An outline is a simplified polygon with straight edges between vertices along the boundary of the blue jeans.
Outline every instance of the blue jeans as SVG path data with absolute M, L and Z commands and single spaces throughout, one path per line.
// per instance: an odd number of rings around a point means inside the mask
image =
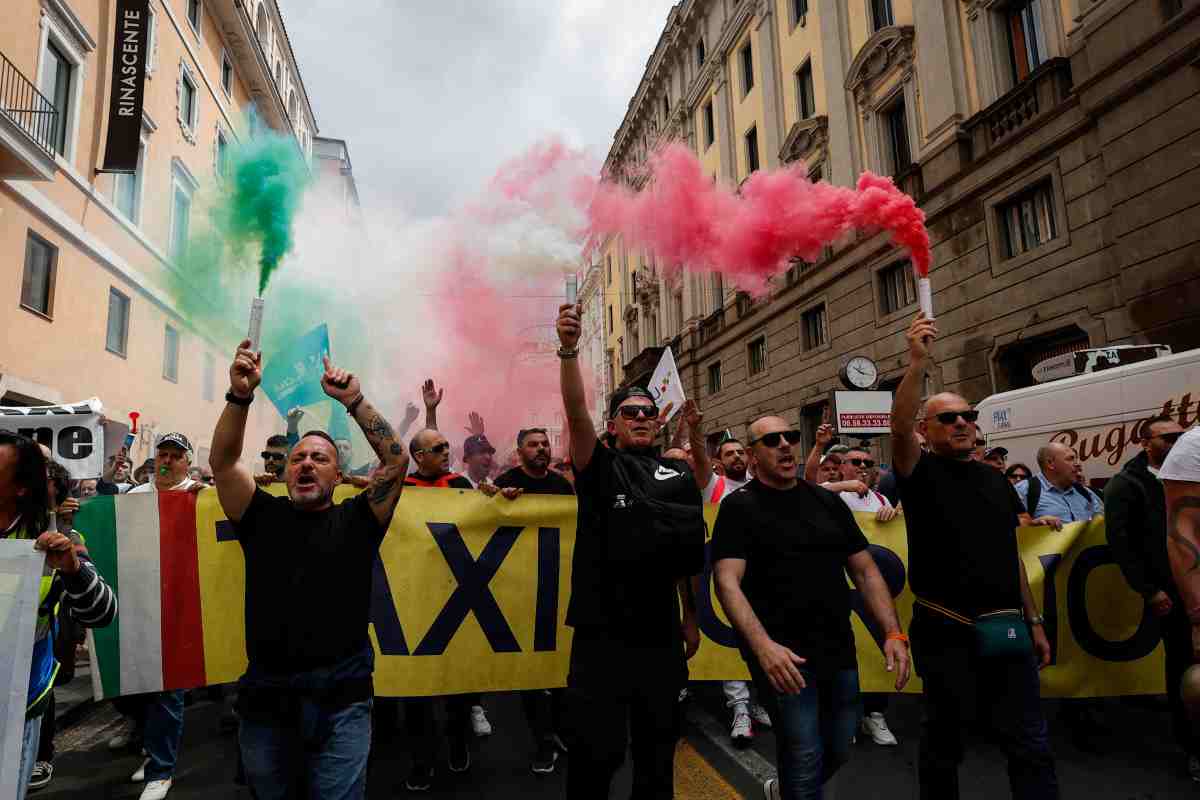
M 16 800 L 25 800 L 31 775 L 36 762 L 36 758 L 38 751 L 42 719 L 39 715 L 32 719 L 26 719 L 24 726 L 19 773 L 15 796 Z
M 798 695 L 776 693 L 756 663 L 749 664 L 762 703 L 770 714 L 776 738 L 780 796 L 786 800 L 821 800 L 823 786 L 849 758 L 850 745 L 861 717 L 858 673 L 856 669 L 840 670 L 828 677 L 818 678 L 809 671 L 801 670 L 806 686 Z
M 144 714 L 143 745 L 149 761 L 145 769 L 146 781 L 163 780 L 174 776 L 183 730 L 184 694 L 182 690 L 155 693 L 147 696 Z
M 310 699 L 298 698 L 295 714 L 274 719 L 258 715 L 241 718 L 239 740 L 247 782 L 257 800 L 280 800 L 293 797 L 298 786 L 305 786 L 309 797 L 321 800 L 360 800 L 365 797 L 367 766 L 371 737 L 371 699 L 331 710 Z

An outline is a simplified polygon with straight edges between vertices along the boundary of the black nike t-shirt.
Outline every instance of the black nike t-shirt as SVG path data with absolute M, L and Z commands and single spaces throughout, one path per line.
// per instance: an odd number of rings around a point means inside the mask
M 649 519 L 619 477 L 616 461 L 620 457 L 624 470 L 638 480 L 641 491 L 652 500 L 701 508 L 701 496 L 687 462 L 660 458 L 649 450 L 617 453 L 598 442 L 588 466 L 577 473 L 576 490 L 579 500 L 577 534 L 573 556 L 571 596 L 565 622 L 579 631 L 587 630 L 630 643 L 681 647 L 680 617 L 675 582 L 680 578 L 673 565 L 683 559 L 703 563 L 703 522 L 701 518 L 696 554 L 665 553 Z
M 494 485 L 499 488 L 519 488 L 528 494 L 541 494 L 574 495 L 574 490 L 570 483 L 560 475 L 550 472 L 542 478 L 536 478 L 527 474 L 521 467 L 515 467 L 495 478 Z
M 869 546 L 850 510 L 836 494 L 802 481 L 790 490 L 772 489 L 755 479 L 723 499 L 712 535 L 712 560 L 739 559 L 747 563 L 740 587 L 770 638 L 808 661 L 803 668 L 821 676 L 856 667 L 856 649 L 850 620 L 851 604 L 845 569 L 848 558 Z M 744 658 L 753 663 L 754 657 L 744 641 L 739 644 Z

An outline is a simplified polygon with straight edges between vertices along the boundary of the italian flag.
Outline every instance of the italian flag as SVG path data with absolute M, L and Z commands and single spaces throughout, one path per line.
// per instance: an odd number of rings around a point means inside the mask
M 196 495 L 184 492 L 155 492 L 93 498 L 81 506 L 75 522 L 99 571 L 114 589 L 118 599 L 118 615 L 111 626 L 93 631 L 93 687 L 96 698 L 196 687 L 207 683 L 197 532 Z

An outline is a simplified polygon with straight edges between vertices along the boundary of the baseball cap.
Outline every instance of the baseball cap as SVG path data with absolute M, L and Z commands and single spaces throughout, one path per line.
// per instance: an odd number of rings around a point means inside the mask
M 494 454 L 496 450 L 490 443 L 485 434 L 479 434 L 468 437 L 465 441 L 463 448 L 463 454 L 464 458 L 481 453 L 489 452 Z
M 192 447 L 189 441 L 183 434 L 176 432 L 171 432 L 163 435 L 159 438 L 156 444 L 156 449 L 161 447 L 170 445 L 177 447 L 186 452 L 192 452 Z
M 850 452 L 851 448 L 846 445 L 839 444 L 832 446 L 826 450 L 825 455 L 841 455 Z
M 986 450 L 983 457 L 986 459 L 998 455 L 1002 457 L 1006 457 L 1009 455 L 1009 451 L 1005 448 L 1000 446 L 995 446 Z
M 648 399 L 657 406 L 657 404 L 652 394 L 647 390 L 638 386 L 632 386 L 617 390 L 613 395 L 609 403 L 608 417 L 611 418 L 617 414 L 617 409 L 627 400 L 634 397 L 643 397 Z

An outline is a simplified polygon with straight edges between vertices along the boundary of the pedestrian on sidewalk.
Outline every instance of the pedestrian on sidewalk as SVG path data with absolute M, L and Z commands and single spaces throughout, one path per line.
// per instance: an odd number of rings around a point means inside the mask
M 54 654 L 55 612 L 61 605 L 84 627 L 96 628 L 110 625 L 117 613 L 116 596 L 87 555 L 79 552 L 69 536 L 57 530 L 49 530 L 51 506 L 47 460 L 41 448 L 29 438 L 0 430 L 0 538 L 33 540 L 35 548 L 46 553 L 45 571 L 40 585 L 38 615 L 27 696 L 27 707 L 22 740 L 21 761 L 14 799 L 24 800 L 37 757 L 43 716 L 47 711 L 52 688 L 59 666 Z
M 1002 472 L 975 459 L 978 414 L 962 396 L 945 392 L 921 401 L 937 327 L 921 313 L 907 331 L 910 364 L 895 394 L 891 418 L 893 460 L 907 523 L 910 586 L 916 598 L 911 626 L 914 660 L 924 688 L 925 719 L 919 751 L 919 787 L 921 800 L 958 800 L 958 769 L 963 757 L 963 739 L 969 728 L 984 726 L 1006 752 L 1012 796 L 1024 800 L 1051 800 L 1060 794 L 1040 697 L 1038 670 L 1050 663 L 1051 651 L 1016 543 L 1020 503 Z M 922 451 L 917 432 L 924 436 L 929 451 Z
M 653 446 L 660 430 L 659 411 L 650 392 L 634 386 L 615 392 L 608 406 L 607 443 L 601 443 L 594 431 L 578 356 L 581 307 L 564 304 L 557 319 L 561 387 L 579 498 L 578 531 L 573 557 L 571 596 L 565 620 L 574 630 L 567 683 L 568 743 L 570 750 L 567 778 L 567 800 L 607 800 L 614 776 L 632 743 L 634 798 L 672 798 L 674 754 L 680 731 L 678 696 L 687 679 L 685 640 L 693 651 L 698 644 L 696 608 L 690 581 L 704 567 L 704 527 L 701 494 L 688 463 L 659 457 Z
M 230 388 L 213 436 L 210 460 L 222 509 L 232 523 L 245 557 L 247 671 L 238 682 L 239 742 L 249 789 L 258 800 L 283 800 L 304 784 L 311 797 L 359 800 L 364 797 L 370 741 L 374 650 L 368 635 L 373 567 L 399 497 L 409 458 L 388 422 L 363 395 L 359 379 L 325 360 L 322 390 L 353 417 L 381 461 L 366 490 L 335 505 L 333 489 L 343 481 L 337 446 L 327 433 L 315 430 L 301 437 L 289 455 L 286 471 L 287 497 L 275 497 L 258 488 L 249 469 L 241 463 L 246 423 L 262 375 L 261 353 L 253 352 L 247 339 L 239 347 L 230 370 Z M 310 590 L 318 576 L 323 586 L 319 593 Z
M 750 425 L 750 452 L 755 479 L 722 503 L 713 533 L 712 556 L 719 600 L 739 637 L 739 648 L 775 726 L 779 777 L 765 782 L 767 797 L 820 800 L 823 786 L 848 759 L 850 745 L 861 716 L 856 648 L 850 621 L 851 601 L 846 574 L 862 594 L 867 608 L 885 634 L 884 653 L 887 670 L 896 674 L 896 690 L 904 688 L 909 676 L 909 654 L 889 590 L 867 549 L 867 542 L 849 509 L 832 493 L 799 479 L 796 451 L 803 435 L 780 417 L 767 416 Z

